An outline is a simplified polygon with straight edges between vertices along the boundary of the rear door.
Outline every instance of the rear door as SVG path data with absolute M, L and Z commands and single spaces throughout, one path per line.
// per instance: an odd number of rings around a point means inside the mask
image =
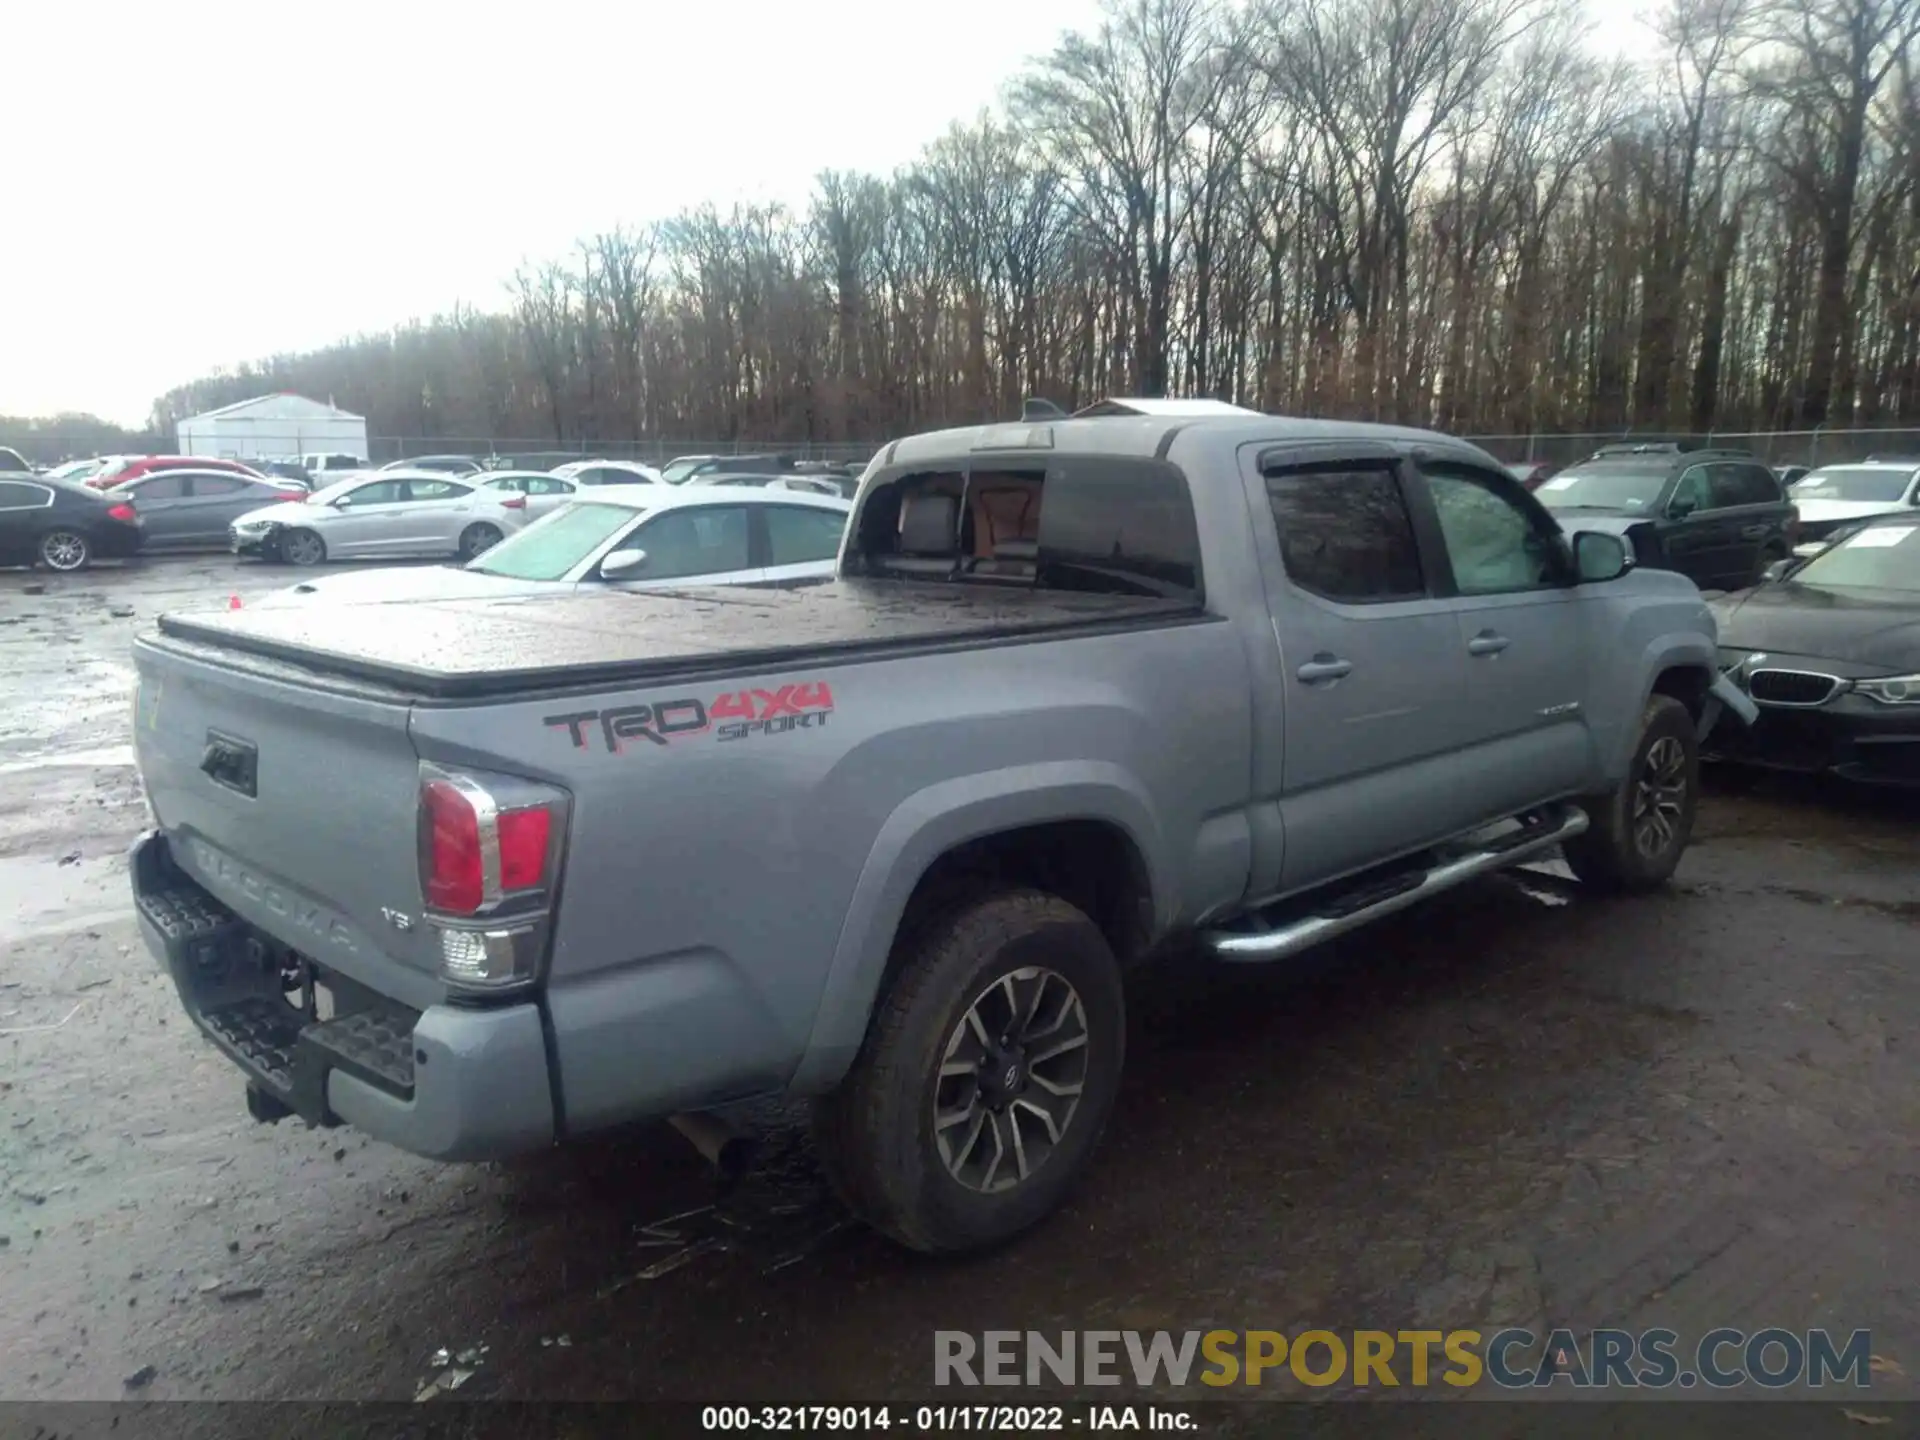
M 1568 550 L 1555 522 L 1511 477 L 1467 462 L 1423 461 L 1419 468 L 1424 494 L 1415 498 L 1418 511 L 1430 510 L 1439 559 L 1435 588 L 1452 595 L 1458 652 L 1466 662 L 1465 743 L 1476 748 L 1474 792 L 1491 818 L 1580 791 L 1597 772 L 1597 753 L 1588 727 L 1589 625 L 1596 600 L 1576 586 Z
M 1671 568 L 1690 577 L 1701 589 L 1725 589 L 1727 577 L 1740 568 L 1740 517 L 1718 505 L 1711 482 L 1712 466 L 1704 463 L 1690 466 L 1680 477 L 1665 508 L 1661 542 Z
M 1249 496 L 1283 679 L 1280 734 L 1263 735 L 1262 744 L 1282 747 L 1284 854 L 1277 889 L 1292 891 L 1328 880 L 1456 833 L 1470 820 L 1469 775 L 1459 765 L 1467 671 L 1451 602 L 1433 594 L 1418 542 L 1401 462 L 1386 446 L 1286 447 L 1260 455 Z
M 764 571 L 753 563 L 751 527 L 747 506 L 723 504 L 677 508 L 655 516 L 630 532 L 619 548 L 645 550 L 648 562 L 639 574 L 613 583 L 624 589 L 647 589 L 679 584 L 743 584 L 761 581 Z
M 321 527 L 331 558 L 374 558 L 403 551 L 406 498 L 405 482 L 396 478 L 361 484 L 333 502 L 333 511 Z
M 158 470 L 128 484 L 124 493 L 128 495 L 143 524 L 144 547 L 152 549 L 171 548 L 193 543 L 194 523 L 188 491 L 188 476 L 178 471 Z
M 763 578 L 769 582 L 788 582 L 829 577 L 834 573 L 848 516 L 846 512 L 830 508 L 780 504 L 768 504 L 750 508 L 763 534 L 757 537 L 765 547 L 754 557 L 764 562 Z
M 574 498 L 576 487 L 572 481 L 556 477 L 532 477 L 525 482 L 527 503 L 526 512 L 530 520 L 550 512 Z
M 406 480 L 407 501 L 402 511 L 404 540 L 397 547 L 413 553 L 450 554 L 458 550 L 461 532 L 475 517 L 476 487 L 450 477 Z
M 53 491 L 45 486 L 17 480 L 0 480 L 0 563 L 11 564 L 27 563 L 34 558 L 43 523 L 48 517 L 53 501 Z
M 1732 531 L 1728 567 L 1721 580 L 1721 588 L 1742 589 L 1757 583 L 1767 562 L 1787 555 L 1786 522 L 1788 507 L 1775 476 L 1755 462 L 1724 461 L 1710 465 L 1709 482 L 1717 513 L 1724 516 Z
M 237 475 L 198 472 L 187 476 L 188 492 L 181 538 L 183 543 L 220 547 L 227 543 L 231 523 L 241 515 L 274 503 L 282 493 L 277 488 Z

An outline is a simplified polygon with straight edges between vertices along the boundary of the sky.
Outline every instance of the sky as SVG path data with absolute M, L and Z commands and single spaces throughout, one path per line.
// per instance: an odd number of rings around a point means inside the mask
M 466 304 L 499 309 L 516 264 L 565 253 L 579 237 L 712 201 L 803 201 L 823 168 L 889 173 L 949 127 L 988 106 L 1028 57 L 1048 51 L 1064 31 L 1096 25 L 1099 0 L 549 0 L 540 3 L 335 0 L 326 6 L 238 4 L 228 0 L 70 0 L 17 4 L 8 13 L 7 77 L 0 94 L 0 172 L 7 176 L 7 216 L 0 220 L 0 415 L 85 411 L 137 426 L 161 392 L 225 365 L 318 346 Z M 1616 2 L 1594 37 L 1597 49 L 1634 48 L 1631 21 Z

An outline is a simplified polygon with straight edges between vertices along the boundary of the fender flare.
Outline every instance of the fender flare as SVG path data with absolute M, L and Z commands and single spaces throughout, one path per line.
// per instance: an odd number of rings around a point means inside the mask
M 1033 825 L 1070 821 L 1106 822 L 1121 830 L 1139 855 L 1151 892 L 1156 929 L 1169 926 L 1177 902 L 1163 837 L 1148 793 L 1138 779 L 1116 764 L 1078 760 L 1019 766 L 955 778 L 916 791 L 899 804 L 881 825 L 855 884 L 816 1011 L 813 1028 L 788 1089 L 800 1094 L 830 1089 L 850 1067 L 863 1040 L 896 933 L 915 889 L 937 860 L 957 846 L 992 835 Z
M 1607 756 L 1607 773 L 1617 779 L 1624 776 L 1639 738 L 1641 718 L 1654 693 L 1657 678 L 1667 670 L 1681 669 L 1699 672 L 1709 707 L 1715 703 L 1711 693 L 1719 679 L 1717 644 L 1709 637 L 1687 632 L 1669 632 L 1654 637 L 1643 650 L 1640 672 L 1642 679 L 1639 702 L 1621 736 L 1616 739 L 1613 752 Z

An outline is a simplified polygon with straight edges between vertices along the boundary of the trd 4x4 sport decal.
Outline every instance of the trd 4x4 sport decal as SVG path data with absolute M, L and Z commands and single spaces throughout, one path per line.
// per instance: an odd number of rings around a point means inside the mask
M 625 742 L 638 739 L 663 747 L 675 740 L 715 732 L 719 743 L 824 726 L 834 707 L 830 687 L 824 681 L 784 685 L 773 691 L 757 689 L 726 692 L 709 701 L 693 697 L 544 717 L 546 727 L 567 729 L 574 749 L 590 748 L 589 734 L 598 734 L 609 753 L 622 754 Z

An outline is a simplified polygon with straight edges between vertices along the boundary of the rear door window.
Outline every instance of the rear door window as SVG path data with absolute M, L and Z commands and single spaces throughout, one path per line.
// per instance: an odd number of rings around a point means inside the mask
M 51 503 L 52 493 L 47 487 L 16 481 L 0 481 L 0 511 L 9 511 L 42 508 Z
M 190 489 L 193 496 L 201 498 L 234 494 L 248 487 L 249 482 L 245 478 L 237 476 L 197 475 L 189 478 Z
M 1304 590 L 1330 600 L 1363 604 L 1422 598 L 1427 592 L 1410 509 L 1393 468 L 1380 465 L 1304 469 L 1267 477 L 1266 486 L 1287 578 Z
M 136 482 L 129 487 L 139 501 L 146 502 L 181 499 L 187 494 L 188 478 L 181 475 L 162 472 Z
M 771 567 L 831 560 L 838 556 L 846 517 L 837 511 L 787 505 L 773 505 L 762 508 L 767 525 Z

